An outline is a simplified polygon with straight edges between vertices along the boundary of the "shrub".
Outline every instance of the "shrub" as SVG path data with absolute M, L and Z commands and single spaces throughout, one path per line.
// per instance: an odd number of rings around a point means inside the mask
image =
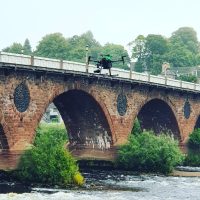
M 84 183 L 84 179 L 82 175 L 78 172 L 74 175 L 73 179 L 74 183 L 78 185 L 83 185 Z
M 200 128 L 196 129 L 189 135 L 188 146 L 190 149 L 200 149 L 200 129 L 198 129 Z
M 198 82 L 198 78 L 194 75 L 188 74 L 190 75 L 179 75 L 181 76 L 177 79 L 188 82 L 197 83 Z
M 168 173 L 172 171 L 174 166 L 182 162 L 183 156 L 179 148 L 178 143 L 174 139 L 167 135 L 162 134 L 156 137 L 152 132 L 144 132 L 135 136 L 131 135 L 127 144 L 121 146 L 118 157 L 117 162 L 119 166 L 125 169 L 132 170 L 150 172 L 155 172 Z
M 199 167 L 200 165 L 200 151 L 189 150 L 187 155 L 186 156 L 184 161 L 184 165 L 187 166 Z
M 142 133 L 142 131 L 140 123 L 137 117 L 134 122 L 133 128 L 131 132 L 131 134 L 135 134 L 136 135 Z
M 78 167 L 75 160 L 68 151 L 63 147 L 66 142 L 66 132 L 61 130 L 63 129 L 57 125 L 46 126 L 48 125 L 41 125 L 37 131 L 37 136 L 36 136 L 33 148 L 26 151 L 24 155 L 22 156 L 17 173 L 17 177 L 21 180 L 27 182 L 34 182 L 47 184 L 52 185 L 59 185 L 63 186 L 65 185 L 74 183 L 74 178 L 78 172 Z

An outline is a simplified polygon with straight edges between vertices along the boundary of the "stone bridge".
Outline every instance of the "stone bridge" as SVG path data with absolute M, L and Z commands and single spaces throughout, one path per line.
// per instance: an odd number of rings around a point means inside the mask
M 167 132 L 174 135 L 180 142 L 181 146 L 185 144 L 189 135 L 195 127 L 200 127 L 200 86 L 196 84 L 187 83 L 169 79 L 141 74 L 116 70 L 119 75 L 118 77 L 112 77 L 105 75 L 93 74 L 90 70 L 93 66 L 87 66 L 89 69 L 89 74 L 85 72 L 85 65 L 78 63 L 67 62 L 49 59 L 37 58 L 26 56 L 1 53 L 0 56 L 0 169 L 10 169 L 15 168 L 23 151 L 33 143 L 35 136 L 35 131 L 42 117 L 50 103 L 54 103 L 61 115 L 67 129 L 69 138 L 69 148 L 72 153 L 80 159 L 89 159 L 112 160 L 115 158 L 117 147 L 126 142 L 131 131 L 136 117 L 138 117 L 143 129 L 153 129 L 157 135 L 161 132 Z M 70 69 L 66 69 L 67 65 Z

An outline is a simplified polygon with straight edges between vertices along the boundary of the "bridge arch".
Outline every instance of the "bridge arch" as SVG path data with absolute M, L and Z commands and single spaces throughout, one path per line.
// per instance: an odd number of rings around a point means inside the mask
M 112 138 L 110 128 L 104 113 L 99 104 L 91 95 L 81 90 L 70 90 L 63 93 L 56 97 L 53 102 L 59 111 L 61 115 L 69 134 L 70 145 L 75 145 L 77 148 L 77 145 L 82 146 L 93 148 L 105 149 L 109 148 L 112 143 Z
M 175 138 L 180 140 L 181 136 L 178 123 L 172 107 L 164 100 L 158 98 L 154 98 L 144 103 L 141 107 L 137 115 L 137 117 L 141 125 L 142 130 L 152 130 L 156 133 L 154 134 L 159 134 L 160 132 L 169 133 L 169 134 L 174 136 Z

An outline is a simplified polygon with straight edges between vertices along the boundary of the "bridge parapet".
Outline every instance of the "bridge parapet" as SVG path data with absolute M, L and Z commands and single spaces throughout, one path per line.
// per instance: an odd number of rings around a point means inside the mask
M 0 63 L 5 64 L 15 65 L 16 67 L 23 66 L 31 69 L 32 68 L 37 69 L 41 68 L 49 71 L 58 70 L 63 73 L 67 71 L 76 72 L 78 72 L 86 74 L 86 64 L 82 63 L 75 62 L 63 60 L 45 58 L 25 55 L 19 54 L 15 54 L 3 52 L 0 52 Z M 117 79 L 129 80 L 133 81 L 142 82 L 148 84 L 159 85 L 167 87 L 171 87 L 184 90 L 188 90 L 193 92 L 198 93 L 200 92 L 200 84 L 191 83 L 179 80 L 177 80 L 161 76 L 156 76 L 148 74 L 143 73 L 131 72 L 130 71 L 116 68 L 112 68 L 112 73 L 118 75 Z M 89 65 L 88 67 L 89 71 L 88 71 L 90 75 L 94 74 L 95 65 Z M 106 70 L 102 70 L 103 73 L 106 73 Z

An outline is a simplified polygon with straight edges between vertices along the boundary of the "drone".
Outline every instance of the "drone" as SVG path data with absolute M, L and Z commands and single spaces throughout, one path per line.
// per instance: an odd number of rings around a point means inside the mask
M 97 73 L 101 74 L 102 69 L 108 69 L 109 71 L 109 75 L 112 76 L 111 73 L 112 63 L 116 62 L 120 62 L 122 61 L 124 65 L 125 60 L 124 62 L 124 57 L 127 57 L 125 56 L 121 56 L 121 59 L 117 60 L 112 60 L 112 56 L 109 54 L 105 55 L 101 55 L 101 59 L 99 60 L 94 60 L 90 55 L 88 58 L 88 65 L 91 62 L 95 62 L 97 67 L 97 69 L 93 71 L 95 72 L 93 73 Z

